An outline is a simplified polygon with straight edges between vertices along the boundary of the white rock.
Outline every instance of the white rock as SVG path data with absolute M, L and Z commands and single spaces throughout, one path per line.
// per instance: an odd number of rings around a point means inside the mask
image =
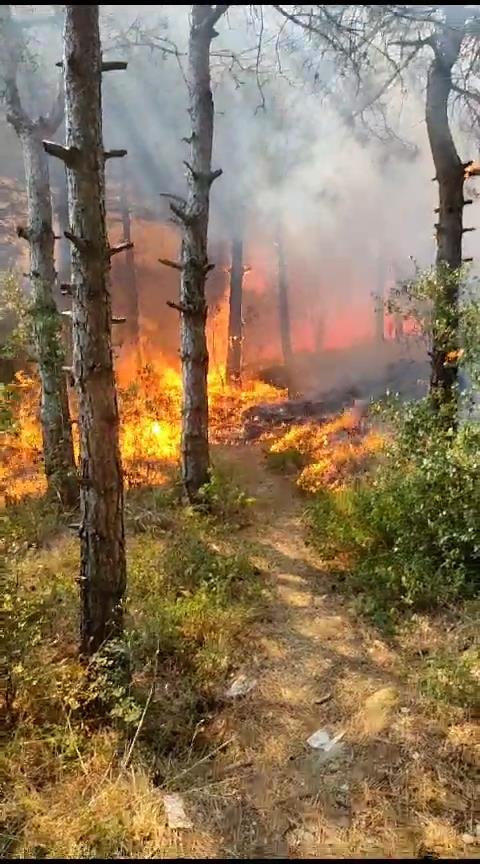
M 311 735 L 307 740 L 307 744 L 314 749 L 319 749 L 326 750 L 331 743 L 331 739 L 329 733 L 324 729 L 320 729 Z
M 461 838 L 464 844 L 469 845 L 475 843 L 475 837 L 469 833 L 465 833 L 461 835 Z
M 346 732 L 342 731 L 335 736 L 324 749 L 328 752 L 335 752 L 339 750 L 343 745 L 340 744 L 341 740 Z
M 183 800 L 179 794 L 165 794 L 163 800 L 169 828 L 174 829 L 189 829 L 193 827 L 193 824 L 186 814 Z
M 257 683 L 255 679 L 248 679 L 244 674 L 236 678 L 225 693 L 226 698 L 234 698 L 245 695 L 252 690 Z
M 307 739 L 307 744 L 315 749 L 320 749 L 326 752 L 337 749 L 340 742 L 346 732 L 342 731 L 332 738 L 330 736 L 326 729 L 319 729 Z

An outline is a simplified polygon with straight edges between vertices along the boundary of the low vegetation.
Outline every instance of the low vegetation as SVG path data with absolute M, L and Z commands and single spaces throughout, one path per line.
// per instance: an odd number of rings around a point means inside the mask
M 231 478 L 218 471 L 205 491 L 205 500 L 213 503 L 206 511 L 181 508 L 174 481 L 160 489 L 133 490 L 127 500 L 129 587 L 125 638 L 97 654 L 90 669 L 80 666 L 76 646 L 78 623 L 78 544 L 50 504 L 25 502 L 4 509 L 2 532 L 4 562 L 3 612 L 5 624 L 6 695 L 4 723 L 10 728 L 1 759 L 2 786 L 6 790 L 0 814 L 3 826 L 2 855 L 26 857 L 89 857 L 144 856 L 151 838 L 154 812 L 163 812 L 158 787 L 170 788 L 172 778 L 204 755 L 212 745 L 203 733 L 203 722 L 214 706 L 222 701 L 227 677 L 237 666 L 238 651 L 263 600 L 257 571 L 232 535 L 232 527 L 246 518 L 250 502 Z M 134 796 L 153 809 L 135 829 L 125 802 Z M 127 663 L 132 677 L 127 687 L 121 671 Z
M 478 484 L 480 432 L 476 424 L 465 424 L 457 431 L 439 424 L 427 401 L 388 413 L 391 431 L 384 444 L 382 457 L 374 471 L 362 478 L 355 477 L 350 484 L 340 489 L 325 488 L 316 495 L 308 508 L 311 538 L 323 554 L 340 564 L 347 586 L 355 592 L 363 608 L 374 616 L 377 623 L 385 623 L 408 611 L 430 609 L 474 596 L 479 588 L 480 538 L 480 490 Z

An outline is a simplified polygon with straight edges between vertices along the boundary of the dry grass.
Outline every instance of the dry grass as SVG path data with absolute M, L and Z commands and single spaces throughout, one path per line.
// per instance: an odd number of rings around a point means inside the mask
M 12 778 L 13 792 L 4 802 L 2 818 L 13 838 L 5 838 L 5 851 L 14 850 L 17 856 L 82 857 L 289 857 L 417 857 L 427 854 L 447 857 L 478 857 L 478 846 L 466 846 L 461 835 L 475 833 L 474 803 L 478 792 L 473 769 L 480 764 L 478 728 L 471 711 L 440 700 L 419 686 L 425 675 L 427 660 L 440 652 L 456 657 L 475 634 L 478 613 L 473 608 L 461 623 L 457 615 L 415 618 L 395 640 L 388 641 L 354 615 L 315 555 L 302 541 L 301 505 L 287 479 L 267 477 L 253 448 L 235 452 L 246 483 L 257 497 L 256 524 L 229 533 L 230 548 L 252 546 L 254 561 L 265 576 L 270 598 L 261 618 L 235 634 L 234 669 L 256 677 L 258 684 L 248 696 L 233 703 L 217 703 L 207 708 L 178 751 L 161 749 L 152 756 L 151 736 L 162 735 L 163 709 L 150 718 L 149 737 L 135 749 L 129 770 L 121 768 L 126 746 L 117 733 L 98 730 L 71 735 L 65 723 L 60 741 L 51 741 L 33 725 Z M 175 832 L 166 828 L 162 791 L 180 791 L 195 829 Z M 344 736 L 338 757 L 327 763 L 305 745 L 307 737 L 319 727 Z M 61 547 L 29 561 L 33 575 L 42 562 L 58 572 L 72 565 L 73 541 L 62 541 Z M 167 700 L 174 700 L 175 679 L 167 667 L 160 676 Z M 173 741 L 182 703 L 171 701 Z M 143 534 L 134 541 L 131 553 L 145 545 Z
M 325 487 L 338 488 L 353 476 L 365 473 L 377 457 L 385 442 L 384 436 L 378 429 L 366 427 L 363 422 L 359 422 L 354 412 L 347 411 L 321 425 L 310 423 L 291 426 L 286 432 L 267 434 L 263 440 L 269 464 L 282 470 L 293 467 L 298 470 L 297 486 L 304 492 L 313 493 Z

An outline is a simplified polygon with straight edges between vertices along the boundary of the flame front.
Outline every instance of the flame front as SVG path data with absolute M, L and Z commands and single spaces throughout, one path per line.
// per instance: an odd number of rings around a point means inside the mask
M 120 431 L 119 439 L 126 486 L 162 483 L 178 460 L 181 435 L 181 401 L 182 389 L 180 372 L 165 364 L 160 357 L 154 364 L 145 366 L 134 380 L 120 381 L 119 391 Z M 38 416 L 40 396 L 38 381 L 19 372 L 11 389 L 12 399 L 8 409 L 12 416 L 11 430 L 2 434 L 2 456 L 0 460 L 0 496 L 6 501 L 15 501 L 27 495 L 44 493 L 46 486 L 41 468 L 42 448 L 41 430 Z M 224 367 L 218 366 L 209 374 L 209 434 L 212 443 L 234 442 L 238 437 L 242 429 L 241 413 L 253 404 L 283 400 L 287 394 L 259 381 L 246 381 L 242 389 L 226 385 Z M 73 431 L 76 457 L 78 461 L 78 430 L 75 420 L 75 410 L 72 404 L 74 420 Z

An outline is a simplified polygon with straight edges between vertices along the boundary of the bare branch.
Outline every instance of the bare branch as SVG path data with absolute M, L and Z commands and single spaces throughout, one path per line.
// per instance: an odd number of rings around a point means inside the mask
M 80 155 L 80 151 L 74 147 L 65 147 L 65 146 L 55 142 L 44 140 L 42 143 L 46 153 L 60 159 L 62 161 L 69 167 L 73 167 L 78 164 L 78 162 Z
M 18 237 L 25 240 L 29 242 L 31 237 L 29 229 L 23 226 L 17 226 L 16 231 Z
M 159 197 L 170 199 L 174 200 L 172 201 L 177 201 L 180 205 L 185 206 L 186 206 L 186 202 L 184 198 L 180 196 L 176 195 L 172 193 L 159 193 Z
M 118 149 L 116 150 L 104 151 L 104 156 L 105 160 L 116 158 L 124 158 L 127 154 L 127 149 Z
M 170 202 L 170 209 L 174 214 L 183 224 L 187 225 L 191 225 L 193 221 L 193 217 L 187 213 L 185 208 L 180 207 Z
M 213 27 L 220 17 L 225 14 L 228 9 L 230 4 L 225 4 L 223 5 L 217 5 L 211 9 L 212 11 L 206 22 L 206 26 Z
M 129 241 L 125 241 L 109 248 L 108 252 L 109 258 L 113 257 L 115 255 L 133 248 L 134 246 L 133 242 Z
M 187 314 L 192 311 L 186 306 L 185 305 L 176 303 L 172 301 L 166 301 L 166 305 L 175 310 L 181 313 Z
M 75 247 L 81 251 L 87 251 L 90 247 L 90 243 L 87 239 L 79 237 L 75 235 L 69 231 L 64 231 L 65 238 L 69 240 Z
M 181 263 L 170 260 L 169 259 L 159 258 L 158 261 L 162 264 L 168 267 L 181 271 L 183 270 L 183 267 Z
M 128 61 L 103 61 L 101 67 L 101 72 L 115 71 L 126 70 L 128 66 Z

